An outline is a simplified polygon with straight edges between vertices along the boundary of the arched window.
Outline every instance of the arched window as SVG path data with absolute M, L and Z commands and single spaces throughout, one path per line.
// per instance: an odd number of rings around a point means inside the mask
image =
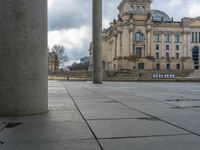
M 142 6 L 142 12 L 145 12 L 145 6 Z
M 136 11 L 139 12 L 140 11 L 140 7 L 138 6 L 136 6 Z
M 135 41 L 138 42 L 142 42 L 144 39 L 144 37 L 142 33 L 138 32 L 135 34 Z

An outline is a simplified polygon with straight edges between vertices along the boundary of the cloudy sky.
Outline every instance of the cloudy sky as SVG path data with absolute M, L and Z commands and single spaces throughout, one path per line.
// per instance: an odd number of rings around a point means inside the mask
M 92 0 L 48 0 L 49 20 L 49 36 L 48 34 L 49 41 L 49 45 L 50 49 L 54 44 L 61 44 L 65 47 L 67 55 L 69 56 L 70 60 L 68 64 L 74 61 L 78 60 L 83 56 L 87 56 L 88 52 L 89 44 L 91 40 L 91 22 L 92 14 L 91 10 L 92 6 Z M 153 0 L 152 9 L 158 9 L 163 11 L 169 15 L 169 16 L 174 18 L 174 20 L 179 21 L 183 16 L 192 17 L 200 16 L 200 0 Z M 117 17 L 117 7 L 122 0 L 103 0 L 103 28 L 108 27 L 110 22 Z

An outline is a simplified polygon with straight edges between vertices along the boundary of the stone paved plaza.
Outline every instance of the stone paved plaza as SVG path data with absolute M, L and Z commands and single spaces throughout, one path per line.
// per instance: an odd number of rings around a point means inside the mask
M 49 81 L 49 113 L 40 115 L 23 117 L 0 117 L 0 149 L 3 150 L 102 150 L 191 150 L 200 150 L 200 83 L 169 83 L 133 82 L 106 82 L 102 85 L 94 85 L 90 82 L 73 82 Z

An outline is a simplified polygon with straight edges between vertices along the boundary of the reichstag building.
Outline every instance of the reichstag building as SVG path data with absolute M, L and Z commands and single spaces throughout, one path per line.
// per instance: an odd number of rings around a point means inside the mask
M 104 29 L 102 34 L 103 38 L 102 46 L 103 66 L 105 71 L 117 70 L 126 69 L 156 69 L 158 70 L 163 69 L 167 70 L 190 69 L 199 69 L 199 65 L 200 59 L 199 55 L 200 41 L 200 17 L 192 18 L 185 17 L 180 20 L 182 21 L 175 21 L 162 11 L 158 10 L 152 10 L 151 7 L 152 0 L 122 0 L 118 7 L 119 13 L 117 19 L 115 19 L 110 23 L 110 27 L 108 29 Z M 92 54 L 92 48 L 89 53 Z

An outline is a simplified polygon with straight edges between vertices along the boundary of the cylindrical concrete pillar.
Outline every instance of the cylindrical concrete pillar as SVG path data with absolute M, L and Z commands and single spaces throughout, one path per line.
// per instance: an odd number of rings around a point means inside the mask
M 48 111 L 48 91 L 47 68 L 47 0 L 0 0 L 0 116 L 8 116 L 31 115 L 36 114 L 43 113 Z
M 96 84 L 102 84 L 103 80 L 102 65 L 102 0 L 93 0 L 93 83 Z

